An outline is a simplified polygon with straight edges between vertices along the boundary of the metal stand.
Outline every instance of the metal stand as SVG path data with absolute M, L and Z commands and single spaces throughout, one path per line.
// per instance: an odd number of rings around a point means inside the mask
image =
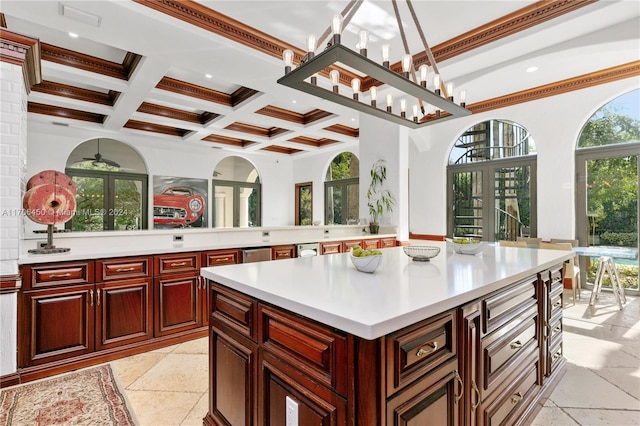
M 602 283 L 605 272 L 608 272 L 611 282 L 612 290 L 621 311 L 623 308 L 623 303 L 626 303 L 626 299 L 623 287 L 620 282 L 619 276 L 612 257 L 606 256 L 601 256 L 599 259 L 598 267 L 596 272 L 594 284 L 590 300 L 589 305 L 593 306 L 596 299 L 597 299 L 602 287 Z
M 53 244 L 53 239 L 54 225 L 50 223 L 47 227 L 47 245 L 41 248 L 33 249 L 28 250 L 29 253 L 36 254 L 45 254 L 62 253 L 70 251 L 70 248 L 56 248 Z

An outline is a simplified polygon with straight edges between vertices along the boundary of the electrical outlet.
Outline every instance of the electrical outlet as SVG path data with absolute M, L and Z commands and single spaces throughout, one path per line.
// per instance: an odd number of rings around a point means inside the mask
M 262 237 L 264 238 L 268 238 L 270 235 L 269 231 L 263 231 L 262 233 Z
M 37 241 L 37 248 L 39 249 L 47 247 L 48 243 L 48 241 L 44 240 L 42 241 Z
M 183 235 L 173 235 L 173 241 L 176 242 L 182 242 L 184 237 Z
M 286 396 L 286 426 L 299 426 L 298 419 L 298 404 L 292 399 L 288 396 Z

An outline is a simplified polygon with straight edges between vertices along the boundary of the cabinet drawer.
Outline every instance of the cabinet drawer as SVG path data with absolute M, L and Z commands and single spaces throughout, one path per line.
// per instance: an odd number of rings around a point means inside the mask
M 490 404 L 485 411 L 485 424 L 488 426 L 496 426 L 506 424 L 513 424 L 519 417 L 535 395 L 538 387 L 537 382 L 537 363 L 530 363 L 520 376 L 514 380 L 514 384 L 511 386 Z
M 154 256 L 154 274 L 158 275 L 170 273 L 199 272 L 200 268 L 200 257 L 199 253 L 181 253 L 179 254 Z
M 387 394 L 391 394 L 412 382 L 427 372 L 456 355 L 457 348 L 456 341 L 456 324 L 454 312 L 445 314 L 409 327 L 396 334 L 392 334 L 386 338 L 387 364 Z
M 362 248 L 366 250 L 367 249 L 376 249 L 380 247 L 380 240 L 378 239 L 364 239 L 362 242 Z
M 227 326 L 241 334 L 251 339 L 255 342 L 256 336 L 255 321 L 257 317 L 257 302 L 249 297 L 245 295 L 212 282 L 211 285 L 211 303 L 212 317 L 219 322 Z
M 322 255 L 329 254 L 341 253 L 342 251 L 342 243 L 340 242 L 330 242 L 326 243 L 322 243 L 321 246 L 321 253 Z
M 395 247 L 396 245 L 396 239 L 394 238 L 386 238 L 382 239 L 380 244 L 380 248 Z
M 362 247 L 362 240 L 352 240 L 350 241 L 343 241 L 342 244 L 342 252 L 345 253 L 351 251 L 351 250 L 354 246 L 358 245 Z
M 217 251 L 207 252 L 203 253 L 203 264 L 208 267 L 208 266 L 212 266 L 232 264 L 236 264 L 240 263 L 240 254 L 238 250 L 228 250 L 222 251 Z
M 562 281 L 556 281 L 552 282 L 549 296 L 549 316 L 552 317 L 556 316 L 557 314 L 561 312 L 563 304 L 563 288 Z
M 275 246 L 271 248 L 271 256 L 272 260 L 276 260 L 294 258 L 296 257 L 296 250 L 295 246 L 291 245 L 287 245 L 285 246 Z
M 123 279 L 143 277 L 148 277 L 152 275 L 152 257 L 136 257 L 134 258 L 129 258 L 107 259 L 97 261 L 96 266 L 96 282 L 110 281 L 114 280 Z
M 490 296 L 483 300 L 482 305 L 482 331 L 486 334 L 490 333 L 511 320 L 525 310 L 537 305 L 535 286 L 538 278 L 532 277 L 514 286 Z
M 482 388 L 489 394 L 514 370 L 524 355 L 538 350 L 537 327 L 536 316 L 523 322 L 511 330 L 485 346 L 485 342 L 483 342 L 483 353 L 485 369 L 483 371 L 485 375 L 485 379 Z
M 563 343 L 560 338 L 555 345 L 550 348 L 548 361 L 549 365 L 549 374 L 553 373 L 563 359 Z
M 58 286 L 63 286 L 94 283 L 94 261 L 82 261 L 80 262 L 70 262 L 34 265 L 26 267 L 23 271 L 24 276 L 23 285 L 23 290 L 28 290 Z
M 562 332 L 563 330 L 562 315 L 560 314 L 553 317 L 549 322 L 549 327 L 547 331 L 548 335 L 549 343 L 550 346 L 555 346 L 558 340 L 562 340 Z
M 346 358 L 346 336 L 333 330 L 328 327 L 259 303 L 259 320 L 258 341 L 266 350 L 302 371 L 316 381 L 334 390 L 342 396 L 346 396 L 347 365 Z

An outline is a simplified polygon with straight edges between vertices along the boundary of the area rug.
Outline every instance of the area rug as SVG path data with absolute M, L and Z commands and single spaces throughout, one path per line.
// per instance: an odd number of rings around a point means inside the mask
M 117 425 L 128 426 L 137 424 L 131 410 L 127 407 L 125 398 L 109 365 L 104 365 L 81 370 L 46 379 L 0 390 L 0 426 L 16 426 L 31 425 L 35 426 L 74 425 L 108 426 Z

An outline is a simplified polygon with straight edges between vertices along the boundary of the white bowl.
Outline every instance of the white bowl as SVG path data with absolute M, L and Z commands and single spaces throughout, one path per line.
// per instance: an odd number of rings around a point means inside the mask
M 353 256 L 352 252 L 349 253 L 350 257 L 353 264 L 358 271 L 369 273 L 373 273 L 378 267 L 382 262 L 382 255 L 375 255 L 371 256 L 359 257 Z
M 449 243 L 452 247 L 454 252 L 462 254 L 474 255 L 480 253 L 487 244 L 485 241 L 481 241 L 474 243 L 460 244 L 456 243 L 451 239 L 447 239 L 447 243 Z

